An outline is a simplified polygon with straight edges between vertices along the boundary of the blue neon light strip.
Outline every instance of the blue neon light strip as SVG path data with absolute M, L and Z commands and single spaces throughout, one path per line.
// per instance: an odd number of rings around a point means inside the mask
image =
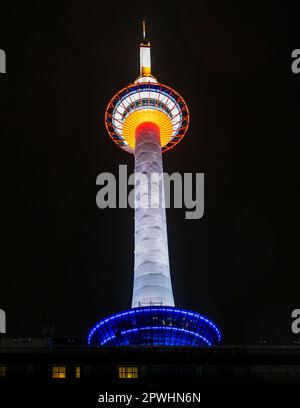
M 147 330 L 154 330 L 163 331 L 161 330 L 170 331 L 178 331 L 184 333 L 189 334 L 195 337 L 199 338 L 203 341 L 209 346 L 212 346 L 211 342 L 210 342 L 203 336 L 195 332 L 190 331 L 185 329 L 173 327 L 159 326 L 150 326 L 146 327 L 142 327 L 133 329 L 125 330 L 127 331 L 122 331 L 121 334 L 122 336 L 135 332 Z M 111 340 L 111 339 L 117 337 L 115 336 L 112 337 L 107 339 L 100 344 L 104 345 Z
M 197 313 L 181 309 L 174 308 L 170 307 L 149 307 L 145 308 L 135 308 L 128 311 L 120 312 L 113 315 L 99 322 L 93 327 L 89 333 L 87 341 L 88 341 L 88 344 L 91 344 L 91 340 L 93 336 L 97 330 L 110 323 L 114 321 L 122 320 L 127 317 L 133 315 L 140 313 L 153 313 L 157 312 L 162 313 L 166 313 L 172 315 L 173 313 L 178 314 L 185 316 L 187 315 L 202 321 L 209 325 L 214 331 L 217 336 L 219 343 L 221 340 L 221 335 L 220 331 L 214 323 L 205 317 Z M 189 332 L 189 330 L 173 327 L 168 328 L 165 326 L 161 326 L 163 330 L 168 330 L 173 329 Z M 110 336 L 100 344 L 105 344 L 109 341 L 115 338 L 115 336 Z M 199 338 L 203 337 L 203 341 L 205 342 L 205 340 L 211 344 L 205 337 L 195 332 L 190 332 L 196 334 Z M 131 329 L 132 331 L 139 329 Z
M 89 337 L 94 332 L 101 326 L 106 323 L 116 318 L 116 316 L 123 316 L 121 317 L 127 316 L 130 314 L 138 313 L 141 312 L 141 313 L 148 312 L 155 312 L 160 311 L 164 312 L 169 311 L 173 313 L 187 314 L 193 317 L 199 318 L 199 319 L 204 321 L 213 327 L 217 334 L 219 338 L 220 339 L 221 339 L 221 335 L 219 330 L 215 324 L 213 323 L 208 319 L 201 315 L 197 313 L 184 310 L 169 308 L 156 308 L 152 308 L 139 309 L 137 307 L 136 310 L 128 311 L 120 313 L 113 315 L 106 319 L 101 321 L 97 324 L 94 327 L 90 332 Z

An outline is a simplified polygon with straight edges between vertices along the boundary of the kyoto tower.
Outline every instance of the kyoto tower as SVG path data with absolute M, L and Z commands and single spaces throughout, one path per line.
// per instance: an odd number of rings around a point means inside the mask
M 134 155 L 135 166 L 135 238 L 133 295 L 131 309 L 114 314 L 98 322 L 90 331 L 88 337 L 88 344 L 102 346 L 210 346 L 220 343 L 221 337 L 220 331 L 214 323 L 198 313 L 175 307 L 170 273 L 166 219 L 164 200 L 162 153 L 174 147 L 185 135 L 189 124 L 189 110 L 183 98 L 173 89 L 157 81 L 151 72 L 150 42 L 146 38 L 145 24 L 143 21 L 143 37 L 140 46 L 140 74 L 135 81 L 118 92 L 110 101 L 105 112 L 105 123 L 109 135 L 119 147 Z

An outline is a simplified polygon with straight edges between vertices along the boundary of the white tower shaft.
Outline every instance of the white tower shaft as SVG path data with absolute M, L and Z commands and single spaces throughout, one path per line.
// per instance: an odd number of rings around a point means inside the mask
M 152 123 L 143 123 L 136 128 L 135 157 L 135 172 L 136 176 L 135 183 L 136 204 L 135 209 L 135 251 L 134 284 L 133 292 L 132 307 L 156 305 L 174 306 L 174 302 L 170 275 L 168 249 L 166 219 L 164 204 L 162 155 L 160 141 L 160 135 L 158 126 Z M 156 208 L 152 208 L 154 204 Z

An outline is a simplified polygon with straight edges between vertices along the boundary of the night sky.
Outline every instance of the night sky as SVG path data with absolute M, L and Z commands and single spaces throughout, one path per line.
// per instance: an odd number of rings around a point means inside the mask
M 191 113 L 190 129 L 181 143 L 163 156 L 165 172 L 205 172 L 205 216 L 199 220 L 185 220 L 184 209 L 171 209 L 167 212 L 170 264 L 176 305 L 203 313 L 214 320 L 222 330 L 225 344 L 256 344 L 262 339 L 270 342 L 291 344 L 297 337 L 291 333 L 291 311 L 300 307 L 299 243 L 299 150 L 296 142 L 299 136 L 300 75 L 291 73 L 291 52 L 300 46 L 300 27 L 296 11 L 282 2 L 176 1 L 126 1 L 118 2 L 59 0 L 1 2 L 0 47 L 7 53 L 7 74 L 0 77 L 1 183 L 1 252 L 0 307 L 7 312 L 7 336 L 40 336 L 44 318 L 53 323 L 56 336 L 62 336 L 66 329 L 74 336 L 85 336 L 92 325 L 106 315 L 130 307 L 133 281 L 133 209 L 98 209 L 95 202 L 97 175 L 102 172 L 118 173 L 118 164 L 128 164 L 133 171 L 133 156 L 116 147 L 106 132 L 103 119 L 106 105 L 112 96 L 138 76 L 140 29 L 141 19 L 146 18 L 152 47 L 152 71 L 158 79 L 181 93 L 187 102 Z

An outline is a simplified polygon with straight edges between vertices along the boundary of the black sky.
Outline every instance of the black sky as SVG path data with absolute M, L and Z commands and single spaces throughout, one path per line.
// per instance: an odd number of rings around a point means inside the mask
M 165 171 L 205 172 L 205 217 L 199 220 L 185 220 L 184 210 L 170 209 L 168 215 L 169 251 L 176 305 L 198 311 L 214 319 L 222 329 L 225 344 L 255 344 L 262 338 L 274 343 L 290 343 L 295 339 L 290 330 L 292 310 L 300 307 L 298 195 L 299 189 L 298 165 L 299 77 L 291 72 L 291 51 L 300 47 L 300 29 L 296 10 L 282 2 L 144 1 L 103 2 L 99 1 L 45 0 L 1 3 L 0 47 L 7 52 L 7 74 L 0 77 L 2 181 L 1 186 L 2 195 L 0 307 L 6 310 L 8 336 L 39 335 L 44 314 L 54 323 L 57 337 L 67 328 L 75 336 L 85 336 L 91 325 L 106 315 L 130 306 L 133 274 L 133 211 L 122 209 L 99 210 L 95 203 L 97 174 L 103 171 L 117 173 L 119 164 L 128 164 L 133 170 L 133 157 L 117 148 L 107 135 L 103 119 L 105 107 L 114 93 L 135 79 L 138 74 L 138 47 L 141 19 L 146 17 L 152 46 L 153 72 L 158 79 L 180 92 L 188 103 L 191 113 L 191 124 L 187 135 L 177 147 L 164 155 Z

